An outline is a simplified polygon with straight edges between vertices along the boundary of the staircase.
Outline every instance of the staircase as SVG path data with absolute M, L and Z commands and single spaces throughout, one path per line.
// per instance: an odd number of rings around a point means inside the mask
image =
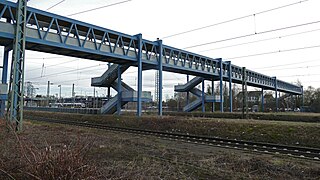
M 118 92 L 119 92 L 118 85 L 118 66 L 120 65 L 114 64 L 100 77 L 95 77 L 91 79 L 91 86 L 100 87 L 111 87 Z M 137 93 L 135 90 L 125 83 L 121 81 L 121 106 L 123 106 L 129 102 L 136 102 L 137 100 Z M 117 110 L 118 98 L 119 94 L 116 95 L 116 96 L 112 98 L 101 107 L 101 113 L 104 114 L 112 114 L 116 112 Z M 151 94 L 150 94 L 143 92 L 142 98 L 142 102 L 147 102 L 152 101 Z M 123 73 L 130 67 L 127 65 L 122 65 L 120 71 L 121 69 L 121 73 Z
M 185 84 L 183 85 L 178 85 L 174 86 L 175 91 L 178 92 L 187 92 L 189 91 L 202 82 L 202 78 L 200 77 L 196 77 L 194 78 Z
M 176 92 L 190 92 L 198 98 L 194 101 L 186 105 L 183 109 L 184 112 L 190 112 L 195 110 L 201 106 L 202 104 L 202 91 L 199 89 L 194 87 L 196 86 L 202 82 L 202 78 L 200 77 L 195 77 L 190 81 L 183 85 L 177 85 L 174 87 Z M 221 102 L 219 96 L 215 96 L 209 95 L 206 93 L 204 95 L 205 100 L 204 98 L 205 103 L 214 102 Z

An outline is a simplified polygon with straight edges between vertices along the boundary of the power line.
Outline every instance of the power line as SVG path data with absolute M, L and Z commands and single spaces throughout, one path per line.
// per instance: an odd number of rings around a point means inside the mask
M 280 76 L 277 77 L 304 77 L 315 76 L 319 76 L 320 74 L 301 74 L 299 75 L 294 75 Z
M 312 62 L 319 61 L 320 59 L 316 59 L 314 60 L 310 60 L 297 62 L 295 63 L 284 64 L 269 66 L 257 68 L 255 68 L 256 70 L 259 69 L 265 69 L 277 67 L 287 66 L 299 64 L 310 62 Z
M 77 61 L 79 60 L 77 59 L 75 60 L 74 60 L 66 62 L 56 64 L 45 66 L 45 68 L 51 67 L 54 66 L 60 66 L 61 64 L 65 64 Z M 42 67 L 40 68 L 36 68 L 29 70 L 28 71 L 28 72 L 38 70 L 44 68 Z
M 231 19 L 224 21 L 209 25 L 193 29 L 185 31 L 178 33 L 177 33 L 163 37 L 162 39 L 165 39 L 180 35 L 196 31 L 212 27 L 228 23 L 239 20 L 244 19 L 250 17 L 255 17 L 257 15 L 273 11 L 288 7 L 305 2 L 310 0 L 303 0 L 301 1 L 300 1 L 293 3 L 281 6 L 266 10 L 262 11 L 256 13 L 243 16 L 236 18 Z
M 320 47 L 320 45 L 315 45 L 317 46 L 311 46 L 298 48 L 288 49 L 275 51 L 260 53 L 247 55 L 235 57 L 230 58 L 226 58 L 226 59 L 231 60 L 233 59 L 237 59 L 249 57 L 259 56 L 272 54 L 286 52 L 295 51 L 309 49 L 316 48 Z
M 310 66 L 306 66 L 294 67 L 283 68 L 277 69 L 268 69 L 264 71 L 277 71 L 281 70 L 296 69 L 306 69 L 307 67 L 307 69 L 311 68 L 315 68 L 320 66 L 320 65 L 314 65 Z
M 109 7 L 121 4 L 126 3 L 130 1 L 133 1 L 131 0 L 127 0 L 123 1 L 107 5 L 102 6 L 87 10 L 82 11 L 67 15 L 68 16 L 73 16 L 89 12 L 101 9 L 108 7 Z
M 97 65 L 93 65 L 95 66 L 91 66 L 82 68 L 75 70 L 71 70 L 65 71 L 54 73 L 48 75 L 36 77 L 29 78 L 27 81 L 29 81 L 33 79 L 38 79 L 40 78 L 53 76 L 57 75 L 64 74 L 77 71 L 84 69 L 93 68 L 93 67 L 97 67 Z M 99 64 L 98 66 L 105 65 L 103 64 Z M 104 68 L 100 70 L 106 69 L 107 68 Z M 99 70 L 101 69 L 97 69 L 95 70 Z
M 320 23 L 320 21 L 312 21 L 314 22 L 310 22 L 296 25 L 288 26 L 280 28 L 268 30 L 259 32 L 253 33 L 248 34 L 234 37 L 229 38 L 216 41 L 209 42 L 195 45 L 186 47 L 182 49 L 188 49 L 203 46 L 217 43 L 224 42 L 232 40 L 234 40 L 249 37 L 257 35 L 265 34 L 273 32 L 285 30 L 300 27 L 315 24 Z
M 269 41 L 271 40 L 284 38 L 288 37 L 295 36 L 299 35 L 304 34 L 315 32 L 320 30 L 320 29 L 315 29 L 313 30 L 305 31 L 297 33 L 290 34 L 281 36 L 273 37 L 259 40 L 246 42 L 242 43 L 235 44 L 226 46 L 218 47 L 213 49 L 209 49 L 201 51 L 198 52 L 206 52 L 215 50 L 228 48 L 233 47 L 241 46 L 243 45 L 252 44 L 260 42 Z
M 57 6 L 66 0 L 62 0 L 57 3 L 53 5 L 46 9 L 46 11 L 47 11 Z

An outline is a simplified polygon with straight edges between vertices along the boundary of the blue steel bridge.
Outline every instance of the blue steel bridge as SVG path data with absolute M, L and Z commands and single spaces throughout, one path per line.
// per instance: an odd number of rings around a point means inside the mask
M 225 81 L 229 82 L 230 90 L 229 95 L 231 96 L 232 83 L 242 84 L 244 79 L 248 86 L 259 88 L 263 91 L 266 90 L 272 90 L 276 92 L 276 100 L 279 92 L 295 95 L 303 95 L 303 88 L 299 86 L 282 81 L 275 77 L 271 77 L 231 64 L 231 62 L 220 58 L 211 58 L 173 47 L 163 44 L 161 40 L 152 41 L 144 39 L 141 34 L 134 35 L 130 35 L 72 19 L 33 8 L 27 8 L 26 25 L 26 49 L 36 51 L 93 60 L 112 63 L 113 65 L 106 68 L 106 72 L 99 77 L 92 78 L 91 86 L 106 87 L 112 87 L 119 93 L 100 110 L 104 113 L 112 113 L 121 111 L 121 106 L 130 101 L 137 102 L 137 115 L 141 117 L 141 102 L 151 100 L 142 92 L 142 71 L 153 69 L 159 71 L 159 115 L 162 115 L 162 73 L 163 71 L 196 76 L 185 85 L 179 85 L 175 87 L 175 91 L 180 92 L 190 92 L 199 98 L 185 107 L 184 111 L 191 111 L 201 106 L 204 107 L 204 103 L 211 102 L 218 102 L 223 108 L 223 97 L 221 92 L 219 97 L 214 96 L 210 96 L 204 93 L 204 80 L 221 82 Z M 8 54 L 12 47 L 13 41 L 15 37 L 16 17 L 17 4 L 8 1 L 0 0 L 0 45 L 5 47 L 3 62 L 2 84 L 7 84 Z M 125 72 L 130 66 L 138 67 L 137 75 L 138 83 L 138 87 L 136 91 L 130 87 L 121 80 L 121 74 Z M 3 110 L 6 96 L 2 94 L 1 99 L 2 102 L 1 107 Z M 202 89 L 194 88 L 202 82 Z M 230 98 L 230 107 L 232 104 L 232 98 Z M 221 86 L 219 91 L 222 92 Z

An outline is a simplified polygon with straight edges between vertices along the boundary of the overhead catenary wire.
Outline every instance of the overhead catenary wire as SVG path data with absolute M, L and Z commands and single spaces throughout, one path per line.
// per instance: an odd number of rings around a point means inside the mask
M 309 49 L 315 48 L 319 48 L 320 46 L 320 45 L 314 45 L 316 46 L 311 46 L 296 48 L 290 49 L 280 50 L 268 52 L 259 53 L 255 54 L 252 54 L 240 56 L 228 58 L 224 58 L 230 60 L 231 60 L 244 58 L 258 56 L 267 55 L 271 54 L 280 53 L 294 51 Z
M 43 66 L 46 68 L 51 67 L 55 67 L 59 66 L 63 64 L 67 64 L 73 62 L 78 61 L 78 59 L 70 61 L 54 64 L 46 66 Z M 28 72 L 38 70 L 44 68 L 42 67 L 40 68 L 36 68 L 28 70 Z
M 316 76 L 320 76 L 320 74 L 297 74 L 299 75 L 295 74 L 293 75 L 279 76 L 277 77 L 303 77 Z
M 53 5 L 46 9 L 46 11 L 47 11 L 57 6 L 65 1 L 66 0 L 62 0 L 57 3 Z
M 235 44 L 224 46 L 219 47 L 211 49 L 210 49 L 199 51 L 199 53 L 204 52 L 212 51 L 216 50 L 229 48 L 234 47 L 246 45 L 251 44 L 262 42 L 278 39 L 282 39 L 283 38 L 295 36 L 304 34 L 311 33 L 318 31 L 320 31 L 320 29 L 313 29 L 315 30 L 311 30 L 295 33 L 294 33 L 286 35 L 279 36 L 268 38 L 262 39 L 260 40 L 250 41 L 242 43 Z
M 27 82 L 28 81 L 29 81 L 33 79 L 37 79 L 47 77 L 58 75 L 69 73 L 76 72 L 80 70 L 87 69 L 103 65 L 106 65 L 104 64 L 98 64 L 100 65 L 95 65 L 91 66 L 78 69 L 74 70 L 75 69 L 71 70 L 65 71 L 49 74 L 44 76 L 34 77 L 28 78 Z M 107 69 L 106 66 L 105 68 L 101 68 L 101 70 L 106 69 Z M 90 71 L 92 71 L 91 69 Z
M 219 40 L 205 43 L 194 45 L 182 48 L 185 49 L 189 49 L 197 47 L 205 46 L 207 45 L 219 43 L 233 40 L 240 39 L 244 38 L 258 35 L 265 34 L 273 32 L 285 30 L 299 27 L 311 25 L 315 24 L 320 23 L 320 21 L 314 21 L 306 23 L 305 23 L 294 25 L 279 28 L 263 31 L 258 32 L 254 33 L 251 33 L 243 35 L 233 37 Z
M 117 2 L 115 3 L 102 6 L 90 9 L 78 12 L 67 15 L 68 16 L 73 16 L 89 12 L 101 9 L 108 7 L 109 7 L 125 3 L 132 1 L 133 0 L 124 0 L 126 1 Z
M 34 79 L 37 79 L 49 77 L 63 74 L 67 74 L 75 72 L 79 73 L 78 72 L 82 73 L 80 72 L 91 72 L 101 70 L 107 70 L 107 68 L 105 67 L 94 69 L 89 70 L 85 71 L 80 71 L 78 70 L 83 70 L 93 68 L 98 66 L 99 67 L 104 65 L 106 64 L 98 64 L 100 65 L 95 65 L 91 66 L 78 69 L 74 69 L 60 72 L 50 74 L 42 76 L 28 78 L 27 82 L 28 81 L 30 81 Z M 125 72 L 124 75 L 135 73 L 137 72 Z
M 293 67 L 283 68 L 275 69 L 271 69 L 261 70 L 264 71 L 274 71 L 285 70 L 300 69 L 304 69 L 315 68 L 320 67 L 320 65 L 309 65 L 305 66 Z
M 270 69 L 280 67 L 293 65 L 306 63 L 309 62 L 313 62 L 320 61 L 320 59 L 312 59 L 314 60 L 301 61 L 294 63 L 285 64 L 281 64 L 269 66 L 255 68 L 257 71 L 257 69 L 259 70 L 266 69 Z
M 213 24 L 200 27 L 178 33 L 173 34 L 162 37 L 161 39 L 165 39 L 181 35 L 204 29 L 220 25 L 243 19 L 258 15 L 266 13 L 277 10 L 292 6 L 294 5 L 301 4 L 301 3 L 309 1 L 310 0 L 301 0 L 303 1 L 299 1 L 285 5 L 284 5 L 277 7 L 269 9 L 255 13 L 231 19 L 220 22 Z

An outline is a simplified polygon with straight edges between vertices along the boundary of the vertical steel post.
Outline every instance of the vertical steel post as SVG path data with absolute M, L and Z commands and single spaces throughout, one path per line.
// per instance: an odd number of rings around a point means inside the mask
M 142 34 L 138 34 L 137 36 L 138 40 L 138 55 L 137 59 L 138 67 L 138 86 L 137 91 L 138 95 L 137 104 L 137 116 L 140 117 L 141 117 L 142 111 L 142 100 L 141 102 L 142 94 L 142 47 Z
M 60 87 L 59 92 L 59 99 L 61 102 L 61 85 L 58 85 L 59 89 Z
M 187 100 L 186 101 L 188 102 L 186 102 L 188 106 L 189 102 L 189 91 L 187 91 Z M 187 75 L 187 84 L 189 81 L 189 75 Z
M 232 65 L 230 60 L 229 63 L 229 102 L 230 112 L 234 111 L 232 110 L 233 108 L 233 100 L 232 85 Z
M 2 76 L 2 84 L 7 84 L 8 68 L 8 61 L 9 55 L 9 51 L 5 46 L 4 50 L 3 59 Z M 1 99 L 1 117 L 5 117 L 5 105 L 6 99 Z
M 304 106 L 304 90 L 303 86 L 301 86 L 301 90 L 302 100 L 302 105 L 300 106 Z M 301 107 L 300 108 L 301 110 Z
M 118 85 L 117 83 L 118 94 L 117 107 L 117 115 L 120 115 L 121 114 L 122 98 L 122 86 L 121 82 L 122 84 L 121 73 L 121 65 L 118 65 L 117 74 L 118 78 L 117 81 Z
M 110 100 L 111 96 L 111 90 L 110 85 L 107 90 L 107 96 L 108 102 Z M 110 61 L 108 64 L 108 71 L 110 69 L 111 65 Z
M 96 105 L 96 100 L 95 96 L 96 90 L 95 92 L 95 88 L 94 86 L 93 97 L 93 107 L 94 109 L 96 107 L 95 103 Z
M 216 111 L 215 110 L 215 101 L 216 101 L 214 89 L 214 80 L 212 80 L 212 95 L 214 98 L 214 102 L 212 104 L 212 112 Z
M 202 97 L 201 95 L 202 101 L 202 111 L 204 114 L 205 110 L 205 81 L 203 77 L 202 80 Z
M 276 107 L 276 112 L 278 112 L 278 102 L 279 104 L 278 99 L 278 91 L 277 87 L 278 89 L 277 84 L 277 79 L 275 76 L 274 79 L 275 83 L 274 81 L 275 87 L 275 93 Z
M 248 116 L 248 104 L 247 97 L 248 99 L 247 94 L 247 76 L 246 67 L 243 67 L 242 70 L 242 95 L 243 97 L 242 101 L 243 99 L 242 106 L 242 116 L 243 120 L 245 117 L 247 120 Z
M 49 98 L 50 94 L 50 81 L 48 81 L 47 84 L 47 98 Z M 72 97 L 73 97 L 73 96 L 72 95 Z
M 23 108 L 24 100 L 23 96 L 24 88 L 24 71 L 25 51 L 26 29 L 27 4 L 27 0 L 18 0 L 17 4 L 16 17 L 16 21 L 15 36 L 13 46 L 12 61 L 10 77 L 9 96 L 8 100 L 7 117 L 7 123 L 15 123 L 15 130 L 18 131 L 22 130 L 23 114 Z
M 264 88 L 262 88 L 261 91 L 261 111 L 264 112 Z
M 161 116 L 162 116 L 163 112 L 162 111 L 162 91 L 163 87 L 162 89 L 163 76 L 162 61 L 163 50 L 162 45 L 162 40 L 158 40 L 159 50 L 159 84 L 158 88 L 159 88 L 158 90 L 159 94 L 158 101 L 159 99 L 158 106 L 158 115 Z
M 47 86 L 47 105 L 49 108 L 50 100 L 50 81 L 48 81 Z M 73 96 L 72 95 L 72 97 L 73 97 Z
M 221 100 L 220 105 L 220 110 L 221 112 L 225 111 L 222 109 L 224 108 L 223 105 L 224 100 L 223 95 L 223 63 L 221 58 L 219 62 L 220 64 L 220 75 L 219 73 L 220 79 L 220 102 Z
M 2 84 L 6 84 L 7 83 L 8 69 L 8 62 L 9 54 L 9 50 L 4 50 L 3 60 L 3 64 L 2 77 Z
M 75 102 L 75 87 L 73 83 L 72 85 L 72 100 L 74 104 Z

